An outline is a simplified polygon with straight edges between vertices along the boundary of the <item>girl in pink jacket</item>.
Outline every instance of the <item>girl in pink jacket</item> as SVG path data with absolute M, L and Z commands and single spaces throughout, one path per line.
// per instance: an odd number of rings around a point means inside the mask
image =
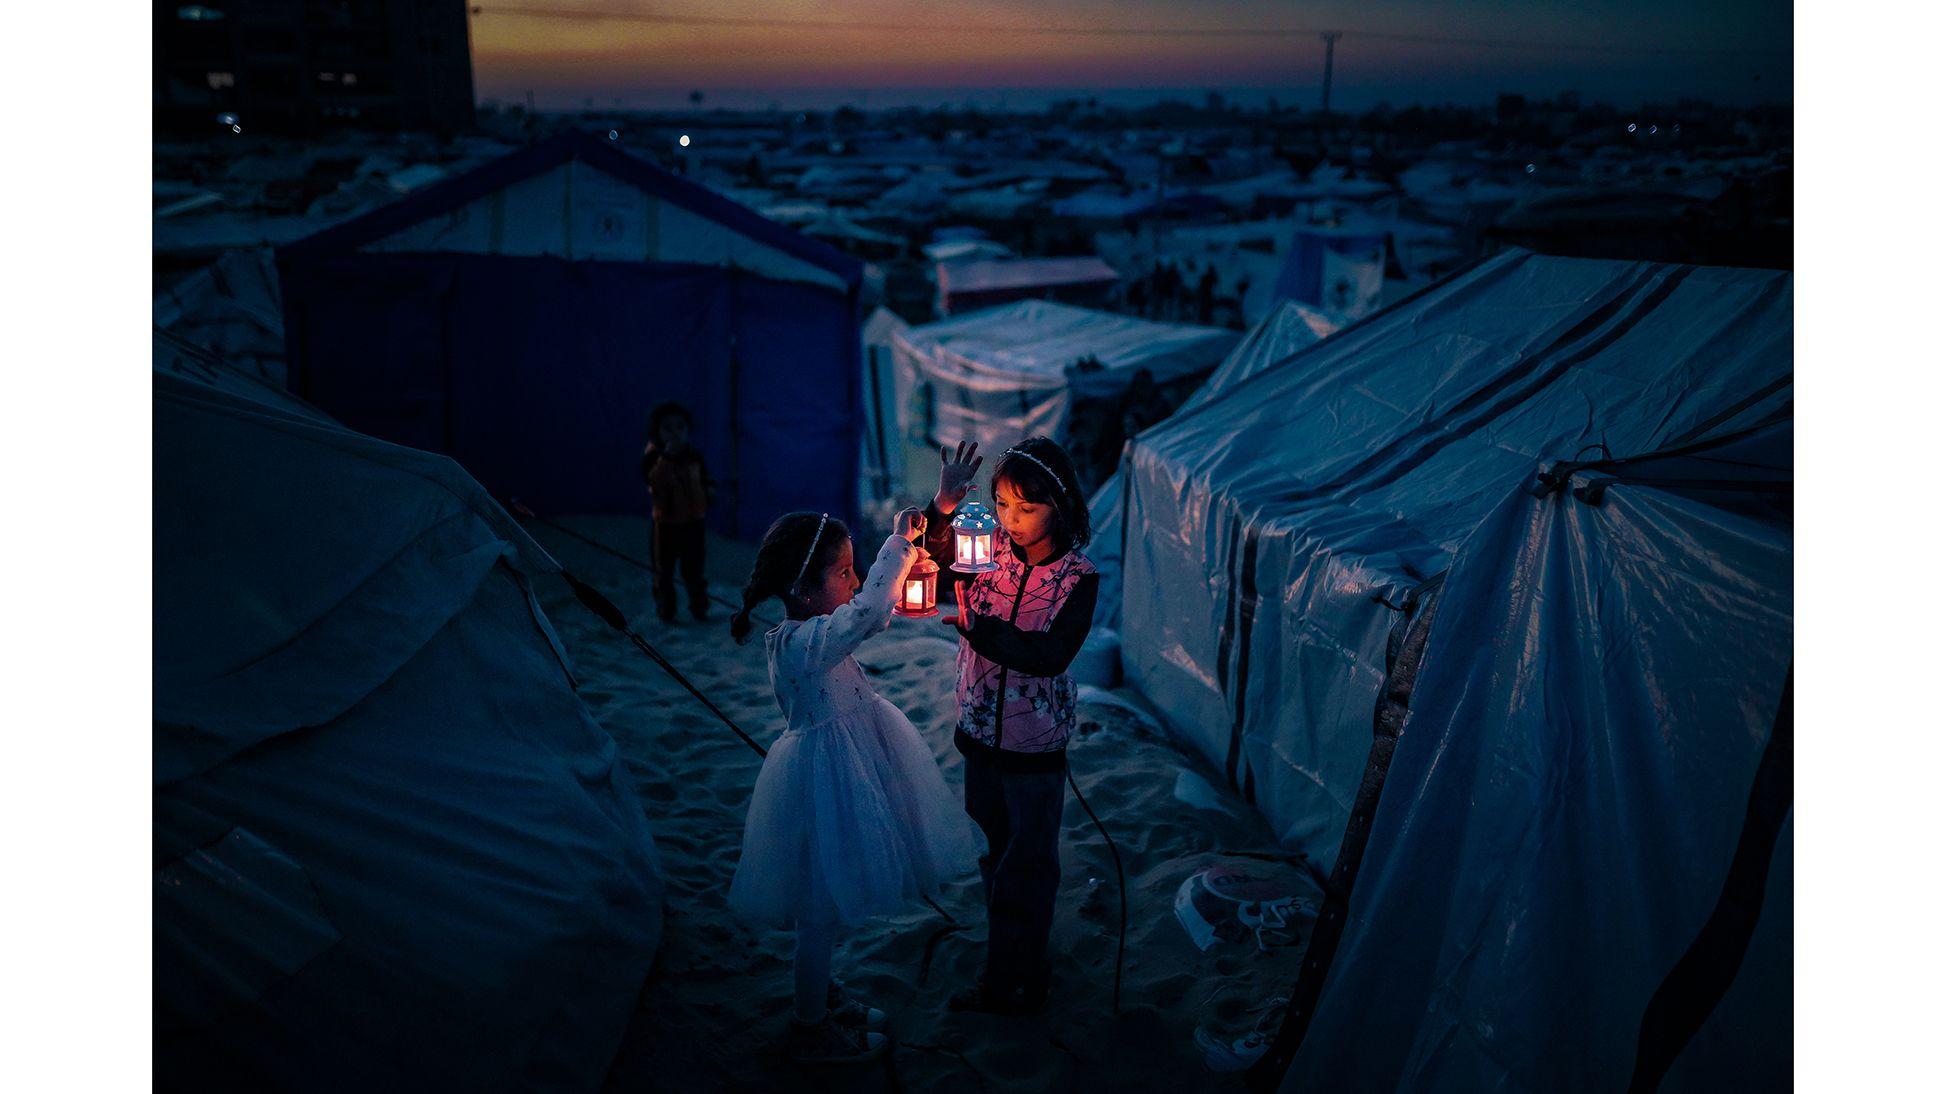
M 998 569 L 963 579 L 956 589 L 960 615 L 946 620 L 959 628 L 956 746 L 965 760 L 965 808 L 987 837 L 987 851 L 979 860 L 988 905 L 989 937 L 986 968 L 977 983 L 951 998 L 952 1009 L 1008 1014 L 1032 1013 L 1045 1001 L 1050 968 L 1046 950 L 1060 876 L 1059 837 L 1064 800 L 1065 749 L 1074 727 L 1076 686 L 1066 670 L 1087 637 L 1100 582 L 1094 566 L 1079 549 L 1089 541 L 1088 512 L 1072 461 L 1062 447 L 1046 437 L 1032 437 L 1003 452 L 993 472 L 992 491 L 1000 529 L 993 552 Z M 982 461 L 975 445 L 963 444 L 953 453 L 943 449 L 939 490 L 928 510 L 927 549 L 945 572 L 952 559 L 950 515 L 965 496 Z

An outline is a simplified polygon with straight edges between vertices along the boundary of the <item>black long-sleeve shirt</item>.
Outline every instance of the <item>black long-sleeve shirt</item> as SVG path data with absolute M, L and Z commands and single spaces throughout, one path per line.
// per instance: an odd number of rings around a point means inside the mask
M 1006 619 L 975 614 L 964 637 L 975 652 L 1006 669 L 1038 677 L 1056 677 L 1066 670 L 1081 649 L 1090 630 L 1099 593 L 1099 574 L 1082 575 L 1046 631 L 1024 631 Z M 949 569 L 954 557 L 950 522 L 931 501 L 927 507 L 926 549 L 943 574 L 968 582 L 973 577 Z M 1034 566 L 1040 568 L 1056 562 L 1068 552 L 1065 548 Z M 1006 547 L 1025 563 L 1025 553 L 1010 543 Z M 940 590 L 942 603 L 950 590 Z
M 1090 630 L 1099 590 L 1099 574 L 1087 574 L 1078 578 L 1071 593 L 1056 615 L 1047 631 L 1025 631 L 1001 618 L 974 614 L 966 639 L 976 653 L 1010 670 L 1037 677 L 1050 678 L 1064 673 L 1082 647 Z

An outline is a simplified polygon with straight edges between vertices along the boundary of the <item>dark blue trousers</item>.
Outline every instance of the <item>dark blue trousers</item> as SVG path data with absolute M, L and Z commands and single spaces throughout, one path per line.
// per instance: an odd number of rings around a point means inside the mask
M 987 898 L 989 932 L 986 983 L 996 993 L 1045 991 L 1050 966 L 1046 953 L 1060 878 L 1059 847 L 1065 794 L 1063 769 L 1025 772 L 1004 771 L 997 760 L 987 755 L 965 754 L 966 810 L 986 836 L 987 850 L 978 860 Z

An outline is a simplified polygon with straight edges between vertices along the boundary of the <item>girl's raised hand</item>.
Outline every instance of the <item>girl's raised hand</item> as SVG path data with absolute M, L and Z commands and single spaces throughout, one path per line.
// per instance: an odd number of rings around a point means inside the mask
M 896 533 L 916 545 L 924 534 L 926 523 L 924 514 L 919 508 L 909 507 L 900 511 L 895 520 Z
M 942 623 L 954 626 L 963 634 L 970 633 L 971 625 L 971 618 L 966 600 L 965 586 L 958 582 L 954 582 L 954 590 L 957 607 L 957 616 L 942 616 Z
M 953 449 L 942 446 L 940 453 L 942 465 L 935 505 L 942 514 L 950 514 L 969 491 L 983 458 L 977 452 L 977 442 L 961 442 Z

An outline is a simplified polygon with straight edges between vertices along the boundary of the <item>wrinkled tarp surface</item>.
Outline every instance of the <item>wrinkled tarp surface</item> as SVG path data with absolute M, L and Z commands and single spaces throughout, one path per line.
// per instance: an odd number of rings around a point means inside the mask
M 1044 301 L 1022 301 L 895 332 L 893 343 L 901 387 L 900 407 L 911 408 L 920 385 L 929 387 L 932 420 L 928 438 L 933 445 L 974 439 L 992 455 L 1028 436 L 1042 434 L 1065 441 L 1069 415 L 1076 400 L 1106 398 L 1126 389 L 1137 371 L 1146 368 L 1159 385 L 1214 367 L 1239 339 L 1235 331 L 1150 321 Z M 1075 369 L 1076 363 L 1090 356 L 1101 364 L 1101 369 Z M 907 422 L 908 429 L 924 433 L 924 424 Z
M 1599 442 L 1616 454 L 1642 453 L 1743 430 L 1789 405 L 1792 279 L 1788 273 L 1548 257 L 1509 251 L 1381 312 L 1141 434 L 1129 448 L 1122 632 L 1124 672 L 1160 710 L 1175 733 L 1216 762 L 1292 846 L 1326 867 L 1334 859 L 1364 762 L 1393 610 L 1408 590 L 1441 571 L 1491 507 L 1544 461 L 1572 458 Z
M 1356 885 L 1342 943 L 1284 1090 L 1625 1090 L 1634 1069 L 1645 1007 L 1717 907 L 1745 825 L 1755 777 L 1771 740 L 1792 657 L 1791 430 L 1787 422 L 1697 453 L 1582 470 L 1544 498 L 1513 488 L 1467 541 L 1447 578 Z M 1755 845 L 1770 864 L 1755 930 L 1732 986 L 1659 1087 L 1664 1090 L 1789 1090 L 1791 1079 L 1791 843 L 1787 818 L 1775 845 Z M 1781 481 L 1784 493 L 1693 485 L 1699 480 Z M 1574 493 L 1607 482 L 1597 504 Z
M 556 567 L 452 460 L 362 437 L 289 400 L 250 398 L 251 381 L 203 383 L 179 368 L 154 378 L 154 938 L 157 1087 L 164 1089 L 594 1089 L 614 1055 L 659 940 L 663 886 L 650 833 L 613 739 L 589 716 L 529 580 Z
M 1325 314 L 1287 299 L 1266 315 L 1235 346 L 1201 386 L 1186 399 L 1176 413 L 1186 412 L 1226 392 L 1229 388 L 1289 358 L 1292 354 L 1338 331 L 1340 324 Z M 1095 618 L 1097 626 L 1119 627 L 1121 606 L 1122 475 L 1119 470 L 1101 485 L 1089 503 L 1093 536 L 1087 552 L 1102 577 Z

